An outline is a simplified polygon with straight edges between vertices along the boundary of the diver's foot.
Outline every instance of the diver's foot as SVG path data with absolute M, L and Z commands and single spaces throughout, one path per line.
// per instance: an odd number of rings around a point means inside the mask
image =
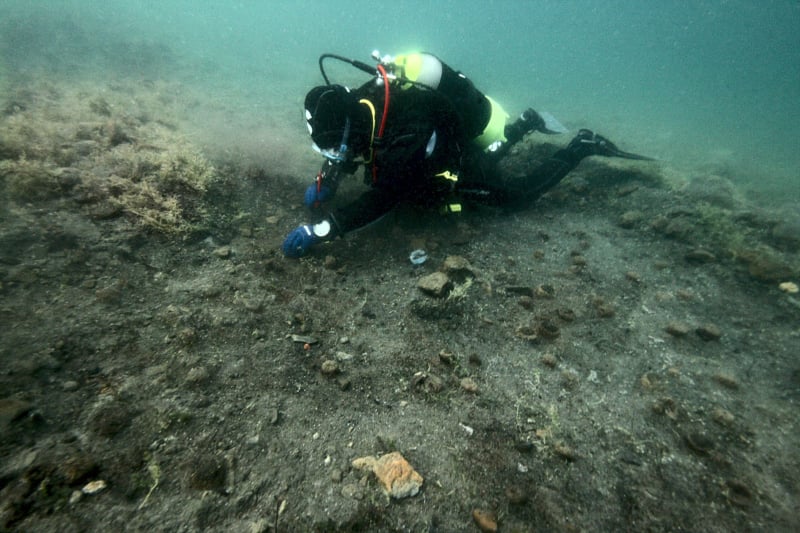
M 533 108 L 529 108 L 520 115 L 519 119 L 520 123 L 524 126 L 527 131 L 542 131 L 546 129 L 544 120 Z
M 638 160 L 651 160 L 651 158 L 627 152 L 621 150 L 612 142 L 606 138 L 595 133 L 587 129 L 581 129 L 566 148 L 582 158 L 587 156 L 596 155 L 608 157 L 617 157 Z

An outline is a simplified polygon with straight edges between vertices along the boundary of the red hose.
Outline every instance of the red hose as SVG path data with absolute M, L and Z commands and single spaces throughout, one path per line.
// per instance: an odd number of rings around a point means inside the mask
M 388 112 L 390 100 L 390 90 L 388 76 L 383 65 L 378 64 L 377 68 L 383 78 L 385 95 L 384 100 L 384 106 L 380 124 L 377 137 L 378 140 L 382 139 L 384 133 Z M 372 162 L 372 166 L 371 170 L 373 183 L 377 183 L 377 169 L 375 153 L 373 151 Z
M 388 112 L 390 97 L 390 92 L 388 76 L 384 67 L 380 63 L 377 67 L 383 79 L 384 83 L 385 99 L 384 103 L 384 107 L 380 125 L 378 133 L 378 137 L 382 138 L 384 131 Z

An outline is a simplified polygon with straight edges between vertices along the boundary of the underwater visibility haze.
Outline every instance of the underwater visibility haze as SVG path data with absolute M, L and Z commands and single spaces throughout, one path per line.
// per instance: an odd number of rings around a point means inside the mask
M 407 1 L 390 4 L 361 1 L 254 2 L 167 1 L 163 2 L 27 1 L 6 0 L 0 7 L 0 47 L 7 75 L 41 69 L 107 80 L 109 76 L 170 76 L 162 70 L 167 59 L 185 61 L 188 70 L 173 75 L 190 77 L 191 86 L 211 88 L 266 121 L 275 108 L 296 108 L 308 88 L 321 82 L 315 63 L 320 53 L 330 52 L 368 61 L 372 49 L 392 54 L 414 49 L 430 51 L 472 78 L 477 86 L 503 103 L 512 115 L 530 106 L 550 112 L 573 129 L 584 126 L 636 143 L 636 147 L 673 164 L 710 165 L 748 187 L 764 187 L 797 199 L 794 184 L 800 164 L 800 150 L 793 132 L 800 119 L 800 46 L 800 5 L 791 1 L 704 0 L 695 2 L 559 1 Z M 358 83 L 364 79 L 344 71 L 340 79 Z M 293 127 L 303 132 L 299 119 Z

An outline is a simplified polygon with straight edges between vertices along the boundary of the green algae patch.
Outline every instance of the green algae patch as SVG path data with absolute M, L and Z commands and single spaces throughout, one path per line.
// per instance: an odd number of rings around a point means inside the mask
M 217 170 L 197 147 L 177 131 L 182 109 L 190 100 L 176 84 L 153 82 L 149 92 L 140 92 L 120 83 L 106 87 L 89 85 L 53 87 L 45 83 L 35 83 L 10 89 L 0 105 L 0 184 L 7 199 L 19 203 L 73 202 L 78 204 L 86 216 L 99 221 L 114 221 L 123 229 L 135 228 L 166 234 L 183 234 L 203 225 L 206 216 L 205 197 L 210 184 L 218 178 Z

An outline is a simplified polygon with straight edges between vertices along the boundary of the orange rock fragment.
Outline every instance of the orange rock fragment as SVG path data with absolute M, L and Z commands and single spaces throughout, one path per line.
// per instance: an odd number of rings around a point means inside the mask
M 390 496 L 398 499 L 416 495 L 423 483 L 424 479 L 407 461 L 399 452 L 393 452 L 377 458 L 370 456 L 354 459 L 352 465 L 356 468 L 372 471 L 380 482 L 384 491 Z
M 494 533 L 498 531 L 498 526 L 496 517 L 493 512 L 479 509 L 474 509 L 472 513 L 473 519 L 480 530 L 485 533 Z

